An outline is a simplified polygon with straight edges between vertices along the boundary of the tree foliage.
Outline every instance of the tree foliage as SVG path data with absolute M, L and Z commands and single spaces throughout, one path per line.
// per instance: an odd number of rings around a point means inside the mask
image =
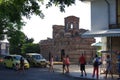
M 15 27 L 16 29 L 16 27 L 20 29 L 23 27 L 21 26 L 25 24 L 23 20 L 23 16 L 29 19 L 30 17 L 31 19 L 31 15 L 36 15 L 42 17 L 40 18 L 44 18 L 44 14 L 42 13 L 41 6 L 46 1 L 44 0 L 0 0 L 0 38 L 3 33 L 4 35 L 7 29 L 7 27 L 11 27 L 10 26 L 14 28 Z M 48 0 L 46 6 L 46 8 L 51 7 L 53 5 L 58 6 L 60 7 L 60 11 L 62 11 L 63 12 L 65 7 L 66 6 L 64 5 L 69 6 L 75 3 L 75 0 Z
M 8 34 L 8 38 L 10 45 L 10 54 L 23 54 L 29 52 L 38 52 L 39 54 L 40 50 L 39 46 L 40 45 L 36 44 L 33 43 L 34 39 L 33 38 L 29 38 L 22 32 L 18 30 L 10 29 L 8 29 L 8 33 L 6 34 Z
M 21 49 L 23 44 L 25 43 L 26 37 L 24 33 L 18 30 L 10 29 L 12 30 L 9 30 L 7 34 L 8 34 L 8 38 L 10 46 L 10 53 L 13 54 L 21 54 Z
M 28 44 L 24 44 L 22 47 L 22 52 L 23 54 L 28 53 L 40 53 L 40 49 L 39 44 L 31 43 L 26 43 Z
M 34 51 L 38 51 L 37 46 L 38 48 L 38 44 L 33 44 L 31 43 L 35 40 L 31 39 L 28 39 L 22 31 L 21 33 L 22 26 L 26 24 L 25 23 L 23 20 L 23 17 L 25 17 L 29 19 L 31 18 L 31 15 L 36 15 L 42 17 L 40 18 L 44 18 L 44 14 L 42 13 L 41 6 L 46 0 L 0 0 L 0 40 L 3 40 L 4 39 L 3 35 L 6 34 L 7 34 L 9 42 L 10 42 L 10 53 L 16 54 L 20 54 L 21 52 L 21 48 L 22 50 L 22 52 L 29 52 L 33 47 Z M 53 5 L 54 5 L 60 8 L 60 11 L 64 12 L 64 8 L 67 6 L 69 6 L 75 3 L 75 0 L 48 0 L 46 6 L 46 8 L 51 7 Z M 27 47 L 28 45 L 29 47 L 29 48 Z
M 44 0 L 0 0 L 0 30 L 4 31 L 3 30 L 10 25 L 12 25 L 14 27 L 19 27 L 21 26 L 18 26 L 22 24 L 23 26 L 23 22 L 22 17 L 24 16 L 29 19 L 33 14 L 36 15 L 40 16 L 42 19 L 44 16 L 41 9 L 41 4 L 42 6 L 45 1 L 46 0 Z M 75 3 L 75 0 L 48 0 L 48 3 L 46 5 L 47 8 L 53 5 L 58 6 L 59 6 L 61 11 L 64 11 L 65 5 L 68 6 L 69 6 Z
M 17 28 L 20 30 L 22 26 L 23 24 L 24 26 L 24 22 L 22 18 L 24 15 L 26 18 L 30 18 L 32 14 L 40 16 L 42 19 L 44 15 L 43 15 L 41 10 L 40 9 L 40 5 L 38 3 L 39 1 L 42 2 L 42 0 L 0 0 L 0 31 L 1 29 L 0 34 L 5 34 L 5 31 L 3 30 L 7 30 L 8 27 L 12 27 L 14 28 L 12 29 Z
M 48 3 L 47 5 L 46 3 L 46 8 L 53 6 L 51 5 L 59 6 L 61 12 L 64 12 L 65 10 L 66 5 L 68 7 L 72 5 L 73 4 L 75 4 L 75 0 L 49 0 Z

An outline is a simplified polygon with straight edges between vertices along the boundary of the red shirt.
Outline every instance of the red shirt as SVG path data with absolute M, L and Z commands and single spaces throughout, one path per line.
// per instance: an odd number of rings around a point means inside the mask
M 83 57 L 82 55 L 79 59 L 80 64 L 85 64 L 86 62 L 84 55 Z

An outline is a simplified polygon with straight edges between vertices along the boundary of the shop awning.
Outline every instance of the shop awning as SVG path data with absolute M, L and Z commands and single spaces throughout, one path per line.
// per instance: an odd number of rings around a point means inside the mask
M 120 36 L 120 29 L 107 29 L 109 30 L 105 30 L 93 31 L 88 31 L 82 34 L 82 37 L 111 37 Z
M 97 42 L 99 43 L 94 43 L 90 45 L 92 46 L 102 46 L 103 45 L 102 42 Z

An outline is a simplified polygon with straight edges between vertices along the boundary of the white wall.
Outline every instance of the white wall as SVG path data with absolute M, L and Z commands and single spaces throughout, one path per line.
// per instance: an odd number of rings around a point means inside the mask
M 106 2 L 104 1 L 106 0 L 94 0 L 96 1 L 92 1 L 91 4 L 91 29 L 92 31 L 103 30 L 108 29 L 109 23 L 109 22 L 108 18 L 109 20 L 108 15 L 108 6 Z M 110 4 L 110 23 L 112 24 L 116 22 L 115 15 L 116 14 L 115 11 L 116 10 L 115 7 L 115 0 L 108 0 Z
M 116 24 L 116 0 L 108 0 L 110 4 L 110 24 Z
M 91 28 L 91 15 L 90 11 L 91 13 L 90 9 L 91 11 L 90 6 L 90 2 L 88 1 L 86 2 L 81 2 L 79 6 L 80 14 L 79 12 L 80 18 L 80 28 L 82 28 L 90 30 Z M 78 12 L 77 10 L 76 13 Z M 80 2 L 80 1 L 79 0 L 79 2 Z
M 95 0 L 97 1 L 93 1 L 91 4 L 91 30 L 93 31 L 107 29 L 108 27 L 108 18 L 107 7 L 106 3 L 102 0 Z

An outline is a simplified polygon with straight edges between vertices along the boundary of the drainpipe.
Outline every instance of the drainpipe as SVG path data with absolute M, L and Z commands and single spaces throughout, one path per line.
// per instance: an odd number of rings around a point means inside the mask
M 108 25 L 110 25 L 110 2 L 109 4 L 108 0 L 105 0 L 106 4 L 107 2 L 108 10 Z M 110 39 L 109 41 L 110 45 L 109 49 L 110 47 L 110 55 L 112 60 L 112 39 L 113 38 L 109 37 Z
M 110 3 L 106 0 L 104 1 L 107 3 L 108 9 L 108 26 L 110 23 Z

